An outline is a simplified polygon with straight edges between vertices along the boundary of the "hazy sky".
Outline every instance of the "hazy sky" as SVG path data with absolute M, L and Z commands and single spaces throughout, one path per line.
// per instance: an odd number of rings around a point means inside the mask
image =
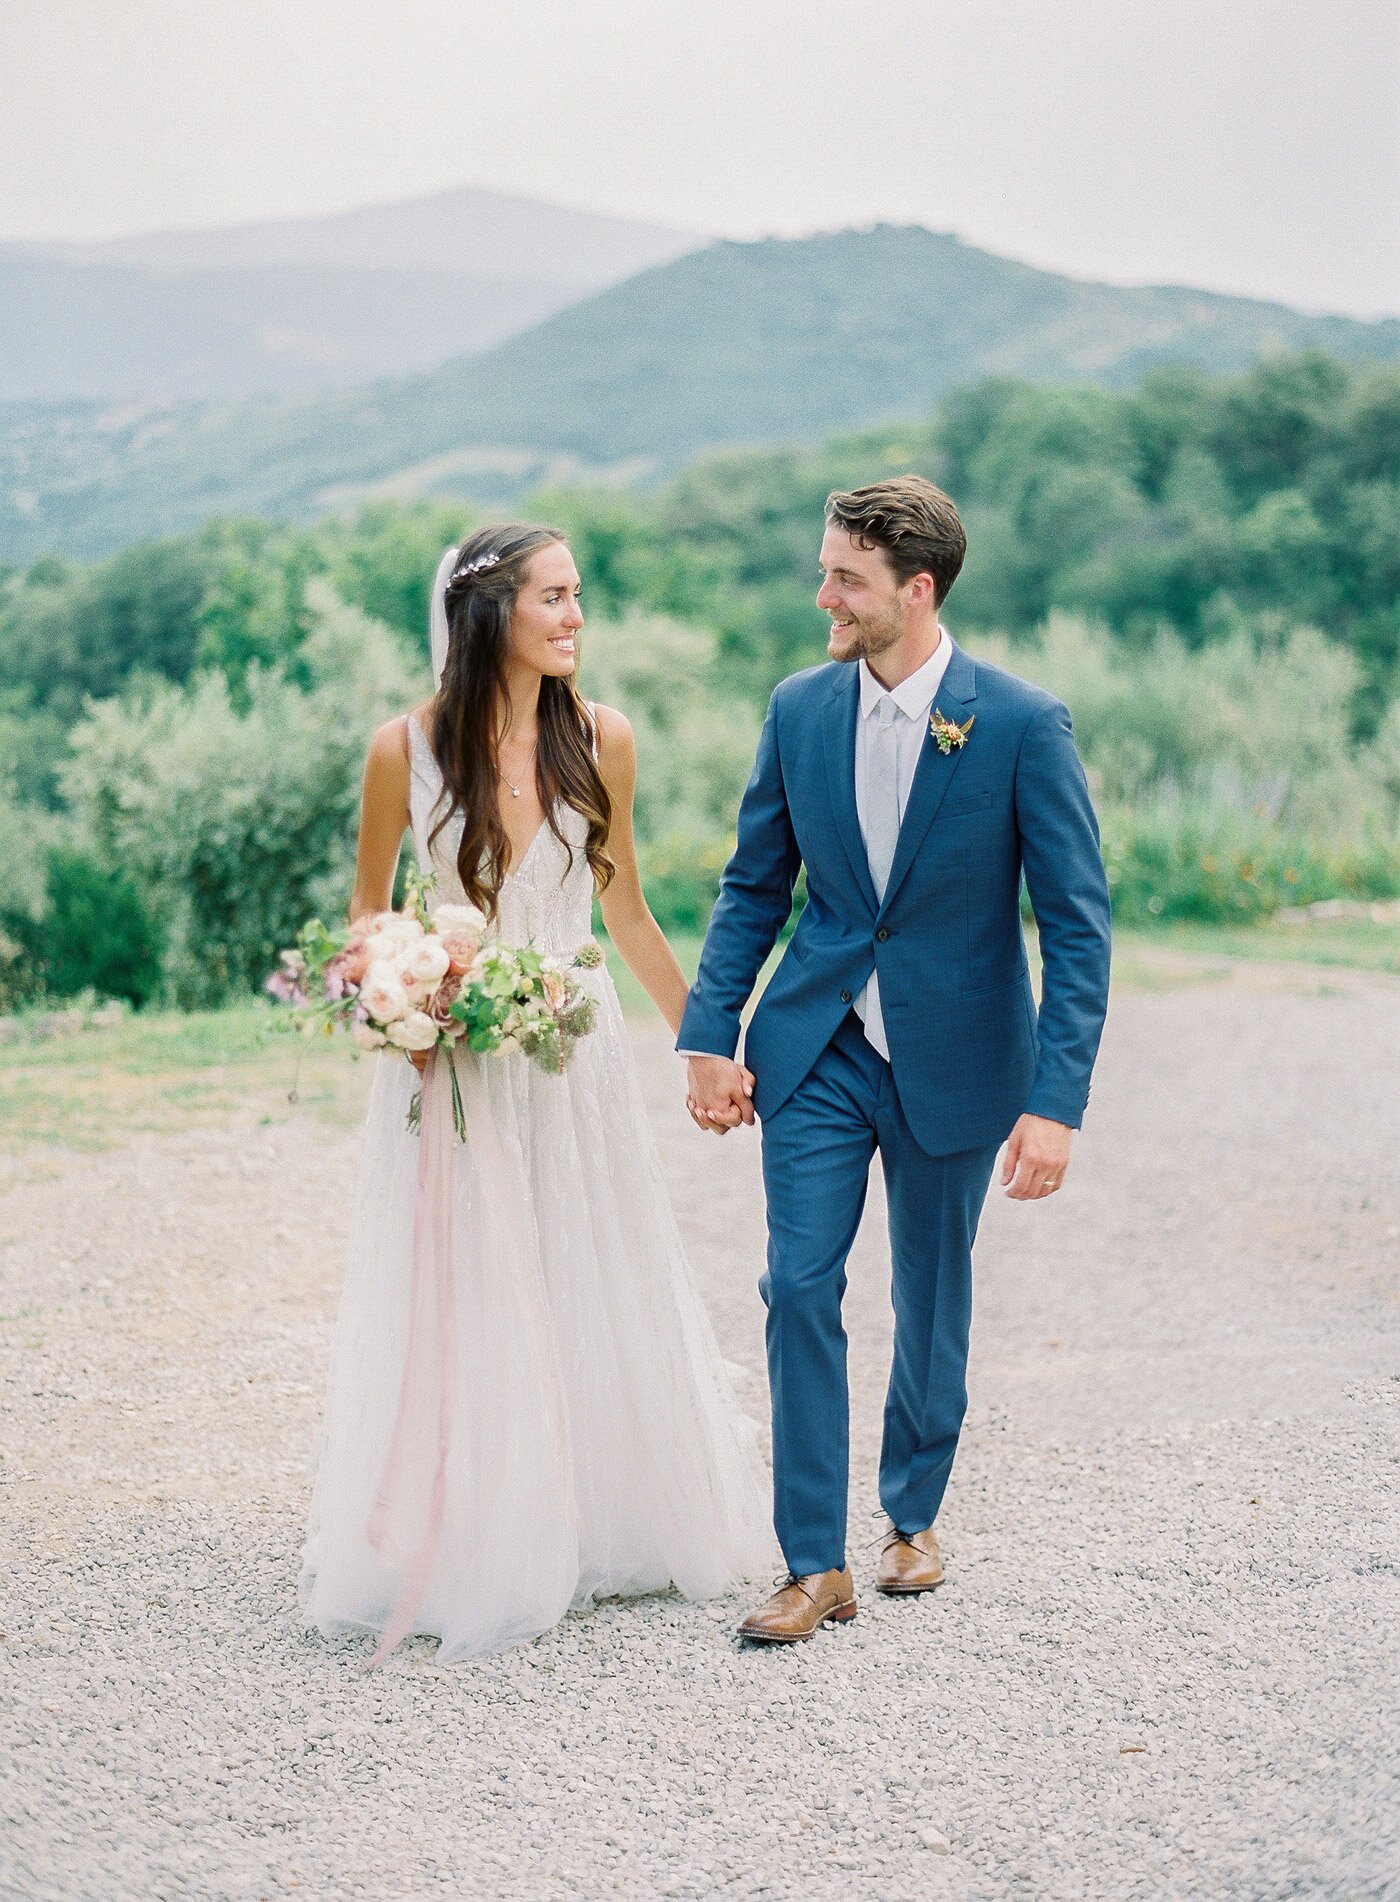
M 455 0 L 0 0 L 0 238 L 93 236 L 331 210 L 472 182 L 738 237 L 877 221 L 918 221 L 1036 263 L 1117 282 L 1188 282 L 1366 315 L 1400 310 L 1400 0 L 1102 0 L 880 0 L 719 0 L 693 6 L 660 0 Z

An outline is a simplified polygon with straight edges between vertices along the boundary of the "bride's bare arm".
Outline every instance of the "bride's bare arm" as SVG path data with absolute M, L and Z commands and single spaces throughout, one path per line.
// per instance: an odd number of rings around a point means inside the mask
M 600 899 L 604 925 L 613 944 L 674 1032 L 678 1032 L 689 988 L 674 953 L 649 909 L 640 880 L 633 833 L 633 805 L 636 777 L 636 750 L 630 723 L 619 711 L 601 705 L 596 708 L 599 736 L 599 768 L 613 806 L 608 852 L 617 870 Z
M 350 907 L 350 920 L 390 908 L 403 835 L 410 822 L 407 734 L 403 717 L 397 717 L 378 728 L 372 737 L 364 772 L 355 880 Z

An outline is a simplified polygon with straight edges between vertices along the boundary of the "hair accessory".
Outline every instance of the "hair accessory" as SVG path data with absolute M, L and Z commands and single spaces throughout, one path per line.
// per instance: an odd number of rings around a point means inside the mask
M 476 558 L 468 564 L 454 569 L 449 581 L 449 585 L 489 571 L 499 564 L 503 557 L 497 552 L 488 552 Z

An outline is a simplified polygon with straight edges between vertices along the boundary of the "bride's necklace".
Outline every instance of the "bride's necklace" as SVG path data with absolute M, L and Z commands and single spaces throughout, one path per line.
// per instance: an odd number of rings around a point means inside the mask
M 526 773 L 538 749 L 538 736 L 521 770 L 521 779 L 519 784 L 512 782 L 501 767 L 498 759 L 498 774 L 500 778 L 508 787 L 513 797 L 520 797 Z

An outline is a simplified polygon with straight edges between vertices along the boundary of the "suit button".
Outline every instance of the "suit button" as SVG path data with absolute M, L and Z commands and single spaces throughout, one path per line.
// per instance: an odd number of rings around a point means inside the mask
M 888 928 L 881 927 L 877 931 L 875 935 L 878 942 L 882 943 L 887 941 L 890 935 Z
M 848 989 L 843 989 L 840 994 L 840 1001 L 845 1004 L 849 1004 L 852 1000 L 852 992 Z

